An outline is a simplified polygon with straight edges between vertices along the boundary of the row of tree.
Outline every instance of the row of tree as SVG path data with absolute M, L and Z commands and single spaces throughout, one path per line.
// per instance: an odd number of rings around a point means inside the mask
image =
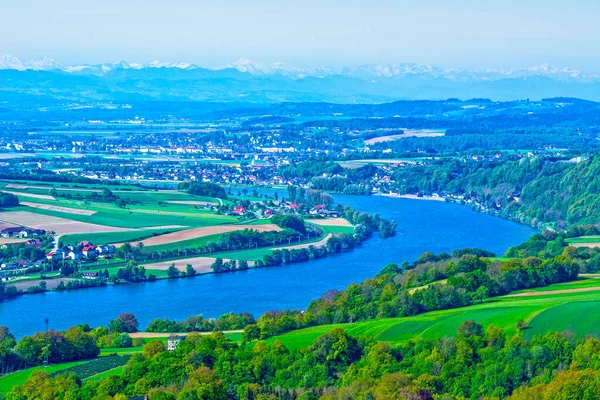
M 467 306 L 487 298 L 501 295 L 520 289 L 544 286 L 554 283 L 576 280 L 580 268 L 574 248 L 568 247 L 559 256 L 546 258 L 530 257 L 523 259 L 512 259 L 507 261 L 491 260 L 492 253 L 476 249 L 459 250 L 449 254 L 434 255 L 430 253 L 424 253 L 413 264 L 405 263 L 402 268 L 392 264 L 388 266 L 378 275 L 359 284 L 351 284 L 345 291 L 332 290 L 310 304 L 306 312 L 294 311 L 273 312 L 267 313 L 258 318 L 256 324 L 246 328 L 256 334 L 251 338 L 265 338 L 287 331 L 317 325 L 354 322 L 368 319 L 410 316 L 430 311 Z
M 180 184 L 179 187 L 180 190 L 186 190 L 190 194 L 194 195 L 214 198 L 227 199 L 228 197 L 226 192 L 224 188 L 218 184 L 207 182 L 186 182 Z
M 179 322 L 166 319 L 153 319 L 145 330 L 149 332 L 163 332 L 167 333 L 174 332 L 202 332 L 225 331 L 242 329 L 248 325 L 256 323 L 254 317 L 249 313 L 236 314 L 232 313 L 228 313 L 220 316 L 219 318 L 205 318 L 201 315 L 194 316 L 190 317 L 183 321 Z

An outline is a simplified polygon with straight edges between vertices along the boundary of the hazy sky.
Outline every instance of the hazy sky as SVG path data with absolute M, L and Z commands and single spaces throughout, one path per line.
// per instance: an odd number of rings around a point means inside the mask
M 206 66 L 221 65 L 241 57 L 264 62 L 282 61 L 307 65 L 314 64 L 335 66 L 374 63 L 419 62 L 450 66 L 472 66 L 531 65 L 545 62 L 600 71 L 600 0 L 477 0 L 363 0 L 284 0 L 280 1 L 222 0 L 215 1 L 189 0 L 76 0 L 0 0 L 0 52 L 15 55 L 26 60 L 46 53 L 60 63 L 134 61 L 187 61 Z

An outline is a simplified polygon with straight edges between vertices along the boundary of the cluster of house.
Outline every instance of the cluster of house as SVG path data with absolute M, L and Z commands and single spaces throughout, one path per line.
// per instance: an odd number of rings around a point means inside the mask
M 0 270 L 3 271 L 10 271 L 21 270 L 26 269 L 32 267 L 35 263 L 32 262 L 28 260 L 22 259 L 17 260 L 2 262 L 0 265 Z
M 30 239 L 24 242 L 25 246 L 26 246 L 34 248 L 40 248 L 42 247 L 42 243 L 41 239 L 37 238 L 33 239 Z M 15 242 L 13 243 L 5 243 L 0 246 L 1 249 L 4 249 L 10 246 L 16 246 L 22 244 L 22 242 Z
M 71 245 L 65 246 L 59 249 L 46 254 L 46 258 L 51 261 L 56 260 L 56 261 L 65 260 L 80 260 L 102 258 L 106 259 L 108 258 L 112 258 L 116 251 L 116 247 L 112 245 L 95 245 L 87 241 L 83 241 L 76 245 Z
M 310 209 L 309 212 L 310 215 L 315 215 L 325 217 L 331 217 L 335 218 L 339 217 L 339 213 L 337 211 L 333 210 L 327 210 L 326 206 L 322 204 L 321 205 L 317 205 Z
M 27 228 L 20 226 L 14 227 L 7 227 L 0 231 L 0 237 L 7 238 L 29 238 L 42 236 L 46 235 L 46 231 L 42 229 L 37 229 Z

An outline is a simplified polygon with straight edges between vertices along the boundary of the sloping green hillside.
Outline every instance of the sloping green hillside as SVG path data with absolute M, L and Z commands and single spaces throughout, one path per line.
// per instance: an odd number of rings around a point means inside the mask
M 524 338 L 531 338 L 535 334 L 557 331 L 561 332 L 567 330 L 582 338 L 588 335 L 600 335 L 600 279 L 589 278 L 574 282 L 558 284 L 487 300 L 481 304 L 454 309 L 430 312 L 410 317 L 380 319 L 348 324 L 336 324 L 316 326 L 293 331 L 270 338 L 269 342 L 280 340 L 289 348 L 303 348 L 308 346 L 319 336 L 336 328 L 343 328 L 351 337 L 368 336 L 380 341 L 396 343 L 418 338 L 431 339 L 454 336 L 459 325 L 467 320 L 473 320 L 481 324 L 486 328 L 491 325 L 501 328 L 509 335 L 517 334 L 517 324 L 521 319 L 527 323 L 527 328 L 523 330 Z

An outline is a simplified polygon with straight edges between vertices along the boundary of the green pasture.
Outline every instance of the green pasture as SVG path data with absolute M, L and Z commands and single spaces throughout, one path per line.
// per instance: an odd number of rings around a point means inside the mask
M 149 238 L 163 234 L 181 230 L 183 228 L 167 228 L 165 229 L 141 230 L 117 232 L 110 232 L 78 234 L 67 235 L 61 236 L 60 241 L 65 245 L 74 245 L 84 241 L 89 241 L 95 244 L 107 244 L 131 242 L 134 246 L 136 242 Z
M 504 329 L 509 336 L 517 333 L 517 321 L 522 320 L 527 321 L 528 327 L 523 334 L 527 339 L 534 335 L 551 331 L 571 331 L 581 338 L 589 334 L 600 335 L 600 291 L 594 291 L 554 294 L 545 294 L 539 290 L 539 295 L 520 297 L 505 296 L 489 299 L 483 303 L 467 307 L 447 310 L 435 311 L 410 317 L 382 319 L 346 324 L 339 324 L 319 326 L 293 331 L 268 339 L 271 342 L 279 340 L 289 347 L 298 349 L 308 346 L 321 335 L 337 327 L 344 329 L 352 336 L 369 336 L 381 341 L 396 343 L 420 337 L 426 339 L 435 339 L 455 335 L 459 325 L 466 320 L 475 320 L 486 328 L 491 325 Z M 556 290 L 557 285 L 550 285 L 548 290 Z M 572 285 L 586 285 L 579 280 Z M 563 284 L 563 288 L 570 288 L 568 284 Z
M 115 227 L 136 229 L 150 227 L 162 227 L 176 225 L 186 227 L 201 227 L 235 223 L 239 221 L 236 217 L 217 215 L 209 211 L 196 211 L 190 206 L 184 211 L 180 205 L 169 205 L 165 207 L 142 205 L 132 205 L 127 208 L 120 208 L 111 203 L 100 203 L 90 202 L 86 204 L 80 201 L 61 199 L 56 200 L 34 199 L 28 199 L 23 201 L 91 211 L 96 212 L 91 215 L 84 215 L 24 206 L 12 207 L 3 211 L 25 211 L 83 222 Z
M 217 242 L 221 235 L 222 234 L 214 234 L 181 241 L 152 246 L 145 246 L 143 250 L 146 253 L 158 252 L 172 250 L 195 249 L 213 242 Z
M 600 236 L 581 236 L 583 237 L 570 238 L 566 239 L 566 242 L 572 244 L 579 244 L 596 243 L 600 243 Z
M 106 378 L 110 376 L 120 375 L 122 374 L 124 370 L 124 366 L 120 366 L 115 368 L 114 368 L 100 373 L 83 379 L 84 382 Z
M 23 384 L 30 377 L 34 371 L 39 370 L 44 370 L 50 374 L 54 372 L 60 371 L 76 365 L 84 364 L 87 361 L 76 361 L 78 362 L 73 362 L 61 364 L 51 365 L 47 367 L 42 366 L 38 366 L 12 373 L 0 378 L 0 393 L 5 394 L 9 392 L 14 386 Z
M 525 289 L 513 292 L 515 294 L 530 292 L 539 292 L 541 293 L 550 291 L 579 289 L 600 287 L 600 277 L 580 277 L 578 280 L 570 282 L 560 283 L 550 285 L 543 287 L 529 289 Z

